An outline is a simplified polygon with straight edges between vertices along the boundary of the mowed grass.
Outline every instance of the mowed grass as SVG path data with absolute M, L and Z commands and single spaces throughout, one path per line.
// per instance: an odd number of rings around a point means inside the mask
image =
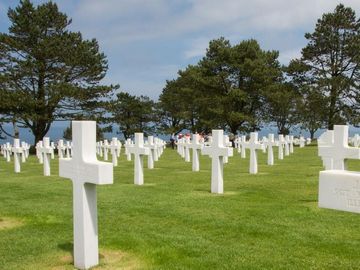
M 99 243 L 101 256 L 100 269 L 360 269 L 360 215 L 351 213 L 317 208 L 318 174 L 322 167 L 315 145 L 300 149 L 295 147 L 295 153 L 281 161 L 275 158 L 275 166 L 266 166 L 266 154 L 259 152 L 259 175 L 248 175 L 249 152 L 244 160 L 234 151 L 234 155 L 224 167 L 224 195 L 210 194 L 210 158 L 201 156 L 201 172 L 191 172 L 191 163 L 187 163 L 173 150 L 167 149 L 152 171 L 145 168 L 145 185 L 136 187 L 133 183 L 133 162 L 128 162 L 122 152 L 118 167 L 114 168 L 114 185 L 98 186 Z M 58 177 L 58 158 L 51 163 L 53 177 L 42 177 L 42 167 L 33 156 L 22 167 L 22 172 L 18 174 L 13 173 L 13 162 L 8 163 L 1 156 L 0 163 L 0 220 L 14 220 L 16 226 L 0 229 L 0 269 L 71 269 L 72 236 L 72 185 L 70 180 Z M 360 161 L 350 161 L 349 169 L 360 171 Z M 106 262 L 114 257 L 119 256 L 117 262 Z

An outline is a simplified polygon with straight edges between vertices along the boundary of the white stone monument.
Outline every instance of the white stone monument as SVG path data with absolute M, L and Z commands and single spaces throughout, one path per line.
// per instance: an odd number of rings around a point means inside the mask
M 156 146 L 154 142 L 154 137 L 152 136 L 148 136 L 148 145 L 147 143 L 146 147 L 149 148 L 148 163 L 148 169 L 153 169 L 154 167 L 154 157 L 156 150 Z
M 241 158 L 246 158 L 246 150 L 244 146 L 246 143 L 246 137 L 247 136 L 243 135 L 242 134 L 240 143 L 241 147 Z
M 145 147 L 144 148 L 144 144 L 143 133 L 135 133 L 135 143 L 132 148 L 131 146 L 129 149 L 129 153 L 134 154 L 134 184 L 139 185 L 143 185 L 144 183 L 143 161 L 143 156 L 145 155 L 149 155 L 149 149 Z
M 284 147 L 285 153 L 284 152 L 285 156 L 289 156 L 290 154 L 290 136 L 288 135 L 286 135 L 285 138 L 284 142 L 285 141 Z
M 299 141 L 299 147 L 301 148 L 305 147 L 305 141 L 306 141 L 303 136 L 300 136 Z
M 109 145 L 108 140 L 105 139 L 103 143 L 103 149 L 104 157 L 104 161 L 108 161 L 108 155 Z
M 67 141 L 66 144 L 66 157 L 69 158 L 71 157 L 71 152 L 70 154 L 71 148 L 71 146 L 70 141 Z
M 113 184 L 113 164 L 98 161 L 96 157 L 96 121 L 72 121 L 73 147 L 73 158 L 59 159 L 59 176 L 69 178 L 73 181 L 73 211 L 74 233 L 74 264 L 76 268 L 83 269 L 87 269 L 97 265 L 99 261 L 98 242 L 97 211 L 96 185 Z
M 204 145 L 199 142 L 199 135 L 197 134 L 192 134 L 192 140 L 190 146 L 189 146 L 192 150 L 192 171 L 199 171 L 200 169 L 199 156 L 200 152 Z
M 283 160 L 284 156 L 283 154 L 283 150 L 285 143 L 284 136 L 281 134 L 279 134 L 278 137 L 278 158 L 279 160 Z
M 262 150 L 264 146 L 264 145 L 259 142 L 258 139 L 258 133 L 256 132 L 251 132 L 250 135 L 250 140 L 246 143 L 244 144 L 245 150 L 247 147 L 250 151 L 250 158 L 249 173 L 252 174 L 257 174 L 258 170 L 257 155 L 256 149 Z
M 20 160 L 23 153 L 23 149 L 24 148 L 20 147 L 20 140 L 18 139 L 14 139 L 14 143 L 12 149 L 13 154 L 14 152 L 14 169 L 15 173 L 20 173 L 21 169 Z
M 61 138 L 58 142 L 57 151 L 58 149 L 58 156 L 59 158 L 63 158 L 64 156 L 64 150 L 65 148 L 64 143 L 62 139 Z
M 191 162 L 190 153 L 190 137 L 186 137 L 185 140 L 184 148 L 185 150 L 185 162 Z
M 202 148 L 202 155 L 208 155 L 212 159 L 211 180 L 211 193 L 216 193 L 223 194 L 223 180 L 224 182 L 223 173 L 223 156 L 233 156 L 233 148 L 230 148 L 224 145 L 223 130 L 212 130 L 212 142 L 209 146 Z
M 22 150 L 21 157 L 22 163 L 25 163 L 26 161 L 28 148 L 27 150 L 27 143 L 23 141 L 22 140 L 21 145 Z
M 278 145 L 274 138 L 274 134 L 268 134 L 268 138 L 266 142 L 265 142 L 267 149 L 267 164 L 271 166 L 274 165 L 274 160 L 273 147 Z
M 345 163 L 346 159 L 360 159 L 360 149 L 358 148 L 348 146 L 348 126 L 335 125 L 333 131 L 328 131 L 321 135 L 319 139 L 318 151 L 323 160 L 325 167 L 325 171 L 320 171 L 319 182 L 319 207 L 339 210 L 360 213 L 360 172 L 345 171 L 346 165 Z
M 292 135 L 290 135 L 290 141 L 289 139 L 290 145 L 290 153 L 294 153 L 294 136 Z
M 52 148 L 50 145 L 50 141 L 49 137 L 44 137 L 42 141 L 42 145 L 39 147 L 40 155 L 42 156 L 43 162 L 43 170 L 44 176 L 50 176 L 51 174 L 50 163 Z
M 118 166 L 118 156 L 117 151 L 119 151 L 118 142 L 119 142 L 117 138 L 115 137 L 113 137 L 111 141 L 110 145 L 108 145 L 108 149 L 110 149 L 110 154 L 111 152 L 113 166 Z

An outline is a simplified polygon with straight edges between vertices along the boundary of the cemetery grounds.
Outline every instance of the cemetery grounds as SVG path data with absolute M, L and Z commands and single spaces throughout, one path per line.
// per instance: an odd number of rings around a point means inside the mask
M 249 175 L 249 151 L 246 159 L 241 159 L 234 148 L 234 155 L 224 167 L 224 195 L 210 194 L 210 173 L 211 159 L 206 156 L 200 156 L 200 172 L 191 172 L 191 162 L 187 163 L 173 150 L 167 148 L 153 170 L 148 170 L 144 159 L 144 186 L 133 185 L 133 161 L 127 162 L 122 148 L 118 167 L 114 167 L 114 185 L 98 186 L 98 208 L 100 265 L 93 269 L 360 269 L 360 215 L 352 213 L 317 208 L 318 172 L 323 169 L 314 144 L 301 149 L 296 146 L 294 154 L 277 161 L 277 151 L 274 147 L 275 166 L 266 166 L 267 155 L 258 150 L 259 171 L 257 175 Z M 43 165 L 39 163 L 34 155 L 27 162 L 22 164 L 21 174 L 14 174 L 13 161 L 9 163 L 1 156 L 0 161 L 0 269 L 73 269 L 72 262 L 72 184 L 70 180 L 58 177 L 58 157 L 51 161 L 51 177 L 42 176 Z M 348 162 L 350 170 L 360 171 L 360 160 Z

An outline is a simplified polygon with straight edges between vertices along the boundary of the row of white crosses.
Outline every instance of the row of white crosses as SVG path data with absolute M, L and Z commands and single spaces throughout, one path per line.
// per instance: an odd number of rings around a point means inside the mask
M 360 172 L 347 171 L 346 160 L 351 159 L 360 159 L 360 148 L 356 147 L 350 147 L 348 144 L 348 126 L 342 125 L 335 125 L 333 130 L 328 130 L 321 135 L 318 140 L 318 154 L 322 159 L 325 170 L 320 172 L 319 177 L 319 207 L 346 211 L 360 213 Z
M 105 139 L 102 143 L 102 141 L 96 143 L 96 152 L 99 156 L 104 158 L 104 161 L 108 161 L 108 155 L 110 151 L 110 153 L 112 158 L 112 162 L 114 166 L 118 166 L 118 158 L 120 157 L 122 144 L 116 137 L 113 137 L 110 143 Z
M 1 148 L 1 152 L 4 157 L 7 161 L 7 162 L 11 162 L 11 155 L 14 155 L 14 171 L 17 173 L 21 172 L 21 163 L 27 162 L 26 161 L 27 157 L 28 159 L 29 153 L 30 145 L 25 142 L 21 142 L 21 145 L 19 139 L 15 138 L 14 141 L 13 145 L 12 145 L 8 142 L 2 145 Z
M 148 169 L 154 169 L 154 161 L 158 161 L 159 158 L 162 154 L 166 144 L 162 139 L 151 136 L 148 136 L 148 139 L 145 145 L 144 143 L 144 138 L 143 133 L 134 133 L 135 140 L 133 144 L 130 138 L 126 140 L 125 147 L 125 151 L 128 157 L 128 160 L 131 160 L 131 154 L 135 155 L 134 156 L 134 184 L 139 185 L 144 185 L 144 171 L 143 160 L 144 156 L 148 156 Z

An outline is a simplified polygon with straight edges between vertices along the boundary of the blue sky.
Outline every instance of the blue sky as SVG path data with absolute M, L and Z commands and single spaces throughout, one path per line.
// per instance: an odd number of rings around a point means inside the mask
M 176 78 L 178 70 L 195 63 L 204 55 L 209 40 L 223 36 L 230 40 L 233 44 L 242 40 L 252 38 L 257 39 L 263 49 L 280 51 L 280 61 L 285 65 L 291 59 L 299 56 L 302 47 L 306 45 L 304 33 L 313 31 L 317 20 L 323 13 L 332 11 L 340 2 L 353 8 L 360 18 L 360 0 L 303 0 L 299 1 L 281 0 L 216 0 L 73 0 L 59 0 L 55 1 L 61 10 L 73 19 L 71 30 L 82 32 L 85 38 L 96 38 L 109 61 L 109 71 L 103 83 L 120 84 L 122 90 L 138 95 L 146 95 L 156 100 L 161 92 L 166 80 Z M 0 0 L 0 32 L 7 32 L 9 22 L 6 14 L 8 7 L 15 7 L 19 1 L 9 0 Z M 35 0 L 36 5 L 47 1 Z

